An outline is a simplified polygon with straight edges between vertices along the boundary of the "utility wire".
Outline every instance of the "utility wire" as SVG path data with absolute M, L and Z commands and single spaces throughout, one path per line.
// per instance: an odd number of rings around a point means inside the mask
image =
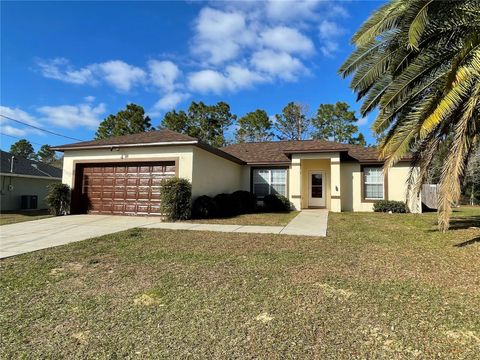
M 2 136 L 5 136 L 20 140 L 25 139 L 20 137 L 19 137 L 3 133 L 4 132 L 0 132 L 1 137 Z M 28 140 L 31 143 L 37 145 L 42 146 L 43 144 L 38 143 Z
M 0 114 L 0 117 L 22 124 L 36 129 L 53 135 L 63 137 L 71 140 L 80 141 L 85 141 L 83 140 L 71 137 L 64 135 L 48 130 L 29 124 L 13 118 Z

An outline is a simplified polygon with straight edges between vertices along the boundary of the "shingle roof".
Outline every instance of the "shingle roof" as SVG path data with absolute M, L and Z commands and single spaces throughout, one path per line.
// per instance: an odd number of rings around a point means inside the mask
M 364 147 L 357 145 L 352 145 L 322 140 L 303 140 L 299 141 L 278 141 L 236 144 L 227 146 L 221 149 L 224 151 L 248 163 L 268 164 L 271 163 L 290 163 L 289 155 L 293 153 L 338 152 L 344 152 L 354 159 L 361 161 L 380 161 L 378 155 L 377 149 L 372 147 Z
M 106 147 L 112 145 L 150 144 L 172 142 L 188 142 L 197 141 L 197 139 L 168 129 L 163 129 L 159 130 L 151 131 L 141 133 L 121 136 L 98 140 L 86 141 L 63 145 L 53 147 L 52 149 L 61 151 L 70 149 L 92 147 L 90 148 L 101 147 Z
M 1 151 L 0 154 L 0 172 L 3 174 L 9 174 L 30 176 L 43 177 L 62 178 L 62 169 L 60 169 L 44 163 L 26 159 L 12 154 L 7 152 Z M 14 155 L 13 168 L 13 172 L 11 172 L 11 160 Z

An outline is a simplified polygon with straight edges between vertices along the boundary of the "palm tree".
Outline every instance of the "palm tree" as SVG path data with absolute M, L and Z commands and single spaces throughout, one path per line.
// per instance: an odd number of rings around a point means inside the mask
M 378 148 L 387 168 L 393 165 L 408 154 L 412 156 L 412 170 L 409 177 L 409 193 L 413 192 L 418 195 L 439 146 L 447 137 L 452 141 L 451 148 L 442 165 L 439 200 L 439 228 L 443 231 L 448 230 L 452 204 L 459 200 L 462 180 L 466 166 L 480 137 L 480 0 L 392 0 L 374 12 L 353 36 L 352 41 L 356 48 L 338 71 L 344 78 L 352 74 L 351 87 L 363 101 L 361 108 L 362 117 L 377 108 L 379 112 L 371 130 L 382 138 Z

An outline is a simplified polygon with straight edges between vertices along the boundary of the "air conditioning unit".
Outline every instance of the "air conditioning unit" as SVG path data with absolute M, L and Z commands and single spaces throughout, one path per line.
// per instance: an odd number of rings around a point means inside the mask
M 37 209 L 38 203 L 38 196 L 36 195 L 22 195 L 21 198 L 21 209 L 24 210 L 28 210 Z

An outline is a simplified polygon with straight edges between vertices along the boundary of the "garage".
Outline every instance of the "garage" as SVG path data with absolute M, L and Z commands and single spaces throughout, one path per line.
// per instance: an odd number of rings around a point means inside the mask
M 160 192 L 162 179 L 175 176 L 176 172 L 176 166 L 175 161 L 155 162 L 101 163 L 95 164 L 77 164 L 75 174 L 75 184 L 72 196 L 72 210 L 76 213 L 103 214 L 108 215 L 160 215 Z

